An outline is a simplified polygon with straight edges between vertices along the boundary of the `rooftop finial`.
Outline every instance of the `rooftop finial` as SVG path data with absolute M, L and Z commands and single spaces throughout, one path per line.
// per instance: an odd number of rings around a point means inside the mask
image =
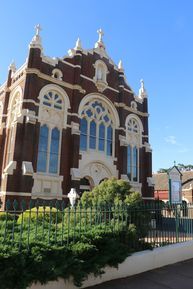
M 16 67 L 15 62 L 13 59 L 11 63 L 9 66 L 9 70 L 13 71 L 11 72 L 14 73 L 16 72 Z
M 76 42 L 75 48 L 73 49 L 78 50 L 82 50 L 82 47 L 80 38 L 78 38 Z
M 124 70 L 122 60 L 120 60 L 118 64 L 118 68 L 120 72 L 124 72 Z
M 101 28 L 97 30 L 97 32 L 99 35 L 98 43 L 99 42 L 103 42 L 102 38 L 104 35 L 104 33 L 102 29 Z
M 146 88 L 145 90 L 144 81 L 143 79 L 140 80 L 141 86 L 139 90 L 139 98 L 142 98 L 147 97 Z
M 101 48 L 105 49 L 104 42 L 103 44 L 103 39 L 102 39 L 104 35 L 104 33 L 102 29 L 101 28 L 97 30 L 97 32 L 99 36 L 98 40 L 95 44 L 95 48 Z
M 40 34 L 40 32 L 42 29 L 40 25 L 41 24 L 37 24 L 35 27 L 36 31 L 36 36 L 39 36 Z
M 41 41 L 40 32 L 42 30 L 40 24 L 37 24 L 35 27 L 36 32 L 30 43 L 29 48 L 38 48 L 42 50 L 43 49 Z

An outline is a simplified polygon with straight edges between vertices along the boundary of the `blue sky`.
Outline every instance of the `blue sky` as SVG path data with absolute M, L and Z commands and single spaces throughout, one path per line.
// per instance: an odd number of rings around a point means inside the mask
M 83 48 L 92 48 L 97 39 L 96 30 L 101 27 L 105 33 L 104 40 L 108 54 L 117 63 L 122 59 L 127 79 L 134 91 L 138 93 L 140 78 L 144 79 L 149 98 L 149 111 L 150 115 L 149 122 L 150 141 L 153 151 L 153 172 L 162 167 L 170 167 L 175 159 L 176 163 L 193 164 L 193 58 L 193 0 L 121 0 L 117 1 L 107 0 L 93 0 L 71 1 L 61 0 L 49 1 L 37 0 L 29 1 L 17 0 L 0 1 L 0 9 L 1 13 L 0 22 L 1 43 L 0 48 L 0 85 L 6 80 L 8 64 L 14 59 L 18 67 L 24 63 L 28 53 L 28 45 L 34 34 L 34 26 L 39 22 L 43 28 L 41 32 L 45 54 L 51 56 L 64 56 L 69 48 L 74 47 L 76 39 L 80 36 Z

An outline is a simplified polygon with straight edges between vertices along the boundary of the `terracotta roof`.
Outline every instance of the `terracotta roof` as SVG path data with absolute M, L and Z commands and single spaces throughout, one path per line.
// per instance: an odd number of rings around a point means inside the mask
M 154 189 L 157 190 L 168 190 L 168 177 L 167 173 L 156 173 L 158 174 L 153 174 L 153 179 L 155 184 Z M 186 172 L 182 172 L 182 189 L 188 189 L 192 183 L 192 188 L 193 186 L 193 171 L 184 171 Z

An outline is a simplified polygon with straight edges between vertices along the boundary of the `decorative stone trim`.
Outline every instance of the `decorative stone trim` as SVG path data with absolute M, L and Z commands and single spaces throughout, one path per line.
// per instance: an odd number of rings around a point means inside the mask
M 10 161 L 9 163 L 5 168 L 3 172 L 4 175 L 13 175 L 13 171 L 16 169 L 17 163 L 16 161 Z
M 126 181 L 129 182 L 129 179 L 127 175 L 125 174 L 123 174 L 119 177 L 121 177 L 121 179 Z
M 23 175 L 29 176 L 33 176 L 33 171 L 34 173 L 33 168 L 32 162 L 24 161 L 22 163 L 22 171 Z
M 144 144 L 145 148 L 145 152 L 153 153 L 152 152 L 152 151 L 151 147 L 149 143 L 145 142 Z
M 155 183 L 154 179 L 152 178 L 154 177 L 147 177 L 147 182 L 149 187 L 154 187 Z
M 80 123 L 71 122 L 71 134 L 73 134 L 80 135 L 79 124 Z
M 120 146 L 126 146 L 127 148 L 128 144 L 128 143 L 125 136 L 119 135 Z
M 86 76 L 82 74 L 80 74 L 80 78 L 81 77 L 90 81 L 93 83 L 95 83 L 95 80 Z M 119 90 L 116 89 L 109 86 L 108 85 L 107 83 L 106 89 L 112 90 L 113 91 L 117 93 L 119 93 Z
M 35 74 L 40 78 L 45 79 L 43 80 L 47 80 L 53 83 L 58 84 L 64 87 L 71 89 L 78 90 L 79 90 L 81 94 L 82 92 L 84 95 L 85 91 L 81 86 L 76 84 L 74 85 L 64 81 L 57 79 L 53 78 L 53 77 L 40 72 L 38 69 L 31 68 L 27 68 L 26 70 L 26 74 Z
M 62 196 L 62 186 L 63 176 L 47 174 L 39 173 L 34 173 L 33 175 L 34 181 L 34 185 L 32 189 L 32 196 L 34 197 L 45 196 L 45 198 L 49 197 L 53 196 L 51 197 L 57 198 Z
M 81 178 L 81 174 L 79 168 L 71 168 L 70 170 L 71 180 L 80 180 Z
M 28 110 L 28 109 L 24 112 L 22 111 L 23 114 L 26 115 L 26 123 L 36 124 L 34 123 L 36 123 L 36 119 L 37 119 L 35 115 L 35 112 L 31 110 Z
M 114 105 L 118 107 L 121 107 L 126 110 L 135 114 L 136 114 L 140 115 L 138 116 L 149 117 L 149 115 L 150 114 L 146 113 L 132 109 L 133 108 L 129 107 L 123 103 L 119 103 L 115 102 Z
M 14 192 L 4 191 L 0 191 L 0 196 L 19 196 L 17 197 L 21 196 L 22 197 L 31 196 L 31 193 L 27 192 Z
M 138 182 L 134 183 L 136 182 L 130 182 L 131 187 L 135 190 L 133 191 L 139 192 L 141 195 L 141 190 L 142 184 L 140 183 L 136 183 Z

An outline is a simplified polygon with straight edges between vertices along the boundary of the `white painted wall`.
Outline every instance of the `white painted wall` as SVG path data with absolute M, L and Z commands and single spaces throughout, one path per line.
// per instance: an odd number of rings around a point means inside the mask
M 149 250 L 144 251 L 135 253 L 127 258 L 125 261 L 118 266 L 118 269 L 109 267 L 105 267 L 105 273 L 100 277 L 95 277 L 91 274 L 89 277 L 83 284 L 81 288 L 85 288 L 91 286 L 115 279 L 123 278 L 127 277 L 147 271 L 155 269 L 160 267 L 179 262 L 193 258 L 193 241 L 187 241 L 189 242 L 180 243 L 159 248 L 157 248 L 151 251 Z M 34 284 L 27 289 L 78 289 L 73 284 L 72 280 L 66 282 L 60 278 L 58 281 L 48 282 L 45 286 L 38 283 Z

